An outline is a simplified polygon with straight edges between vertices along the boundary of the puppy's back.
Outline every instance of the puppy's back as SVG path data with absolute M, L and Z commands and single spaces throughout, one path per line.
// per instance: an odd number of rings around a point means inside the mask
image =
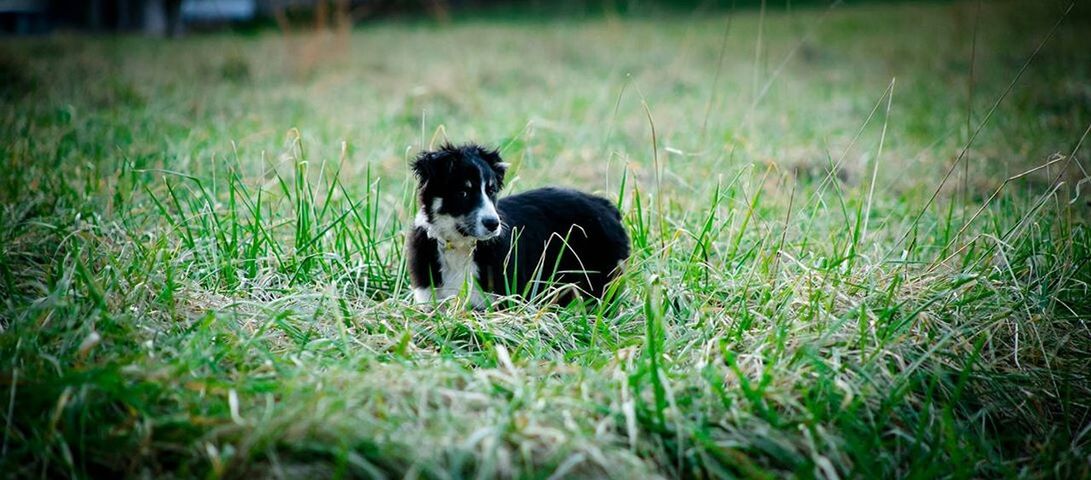
M 618 210 L 610 200 L 574 190 L 551 187 L 533 190 L 500 199 L 497 205 L 505 225 L 505 234 L 495 246 L 492 257 L 505 265 L 504 273 L 507 286 L 502 289 L 490 288 L 498 293 L 523 293 L 529 281 L 550 281 L 575 284 L 580 290 L 597 297 L 602 297 L 607 283 L 615 277 L 621 263 L 629 256 L 629 241 Z M 503 291 L 515 286 L 517 291 Z

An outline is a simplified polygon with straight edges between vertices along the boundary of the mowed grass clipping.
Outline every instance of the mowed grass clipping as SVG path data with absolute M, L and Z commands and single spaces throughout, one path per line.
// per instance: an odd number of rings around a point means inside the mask
M 0 169 L 0 472 L 15 477 L 95 476 L 250 477 L 821 477 L 1086 477 L 1091 475 L 1091 290 L 1091 239 L 1085 139 L 1091 122 L 1091 15 L 1087 4 L 972 2 L 700 12 L 658 20 L 624 18 L 367 24 L 349 34 L 198 35 L 171 41 L 135 37 L 7 39 L 1 46 Z M 407 159 L 442 140 L 477 140 L 498 147 L 512 165 L 509 192 L 560 183 L 619 200 L 635 250 L 615 294 L 604 302 L 562 307 L 527 303 L 501 311 L 474 312 L 456 305 L 433 310 L 411 306 L 401 244 L 416 207 Z

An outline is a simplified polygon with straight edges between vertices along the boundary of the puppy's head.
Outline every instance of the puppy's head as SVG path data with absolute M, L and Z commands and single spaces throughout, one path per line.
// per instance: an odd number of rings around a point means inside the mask
M 488 240 L 500 234 L 500 219 L 495 206 L 496 196 L 502 187 L 507 164 L 503 163 L 497 151 L 470 144 L 459 146 L 447 144 L 437 150 L 422 152 L 411 165 L 418 180 L 418 199 L 422 210 L 416 222 L 427 228 L 430 234 L 447 241 L 478 240 Z

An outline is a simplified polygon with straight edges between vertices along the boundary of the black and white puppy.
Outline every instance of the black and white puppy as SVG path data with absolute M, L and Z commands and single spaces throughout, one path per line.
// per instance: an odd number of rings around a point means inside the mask
M 421 153 L 411 166 L 418 180 L 419 211 L 406 243 L 408 265 L 415 299 L 419 304 L 441 300 L 466 292 L 474 308 L 484 307 L 488 294 L 530 296 L 545 292 L 550 285 L 561 288 L 559 300 L 588 295 L 601 298 L 629 254 L 629 241 L 617 208 L 606 199 L 569 189 L 543 188 L 497 199 L 507 167 L 497 152 L 471 144 L 456 147 L 448 144 L 437 150 Z

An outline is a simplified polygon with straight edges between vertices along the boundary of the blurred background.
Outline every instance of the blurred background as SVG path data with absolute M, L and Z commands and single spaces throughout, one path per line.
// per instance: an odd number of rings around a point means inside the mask
M 649 181 L 649 132 L 644 103 L 657 124 L 659 146 L 670 160 L 665 188 L 696 190 L 709 175 L 757 161 L 803 181 L 821 180 L 836 162 L 837 179 L 862 186 L 881 142 L 892 163 L 874 175 L 893 192 L 926 191 L 937 185 L 963 145 L 972 144 L 966 163 L 943 188 L 964 201 L 987 196 L 1003 180 L 1073 148 L 1091 117 L 1088 40 L 1089 8 L 1070 1 L 597 0 L 0 0 L 0 72 L 2 93 L 15 119 L 31 122 L 37 134 L 63 135 L 71 128 L 91 149 L 106 141 L 130 156 L 148 155 L 165 164 L 188 167 L 197 159 L 239 154 L 250 166 L 261 153 L 281 150 L 283 133 L 295 127 L 324 156 L 335 156 L 344 140 L 354 165 L 376 164 L 381 175 L 403 176 L 406 145 L 423 148 L 436 139 L 473 140 L 504 146 L 506 155 L 532 162 L 527 175 L 563 167 L 574 184 L 609 189 L 628 164 L 640 182 Z M 1080 163 L 1069 162 L 1068 186 L 1087 176 Z M 874 108 L 892 95 L 889 125 Z M 989 107 L 1010 93 L 992 116 Z M 1047 168 L 1040 175 L 1046 183 L 1054 174 Z
M 764 4 L 764 0 L 0 0 L 0 29 L 9 34 L 40 34 L 58 30 L 77 30 L 95 32 L 140 32 L 151 35 L 168 36 L 180 35 L 189 30 L 204 30 L 314 21 L 321 27 L 324 22 L 345 24 L 378 19 L 425 17 L 444 22 L 450 21 L 454 15 L 491 13 L 563 15 L 567 16 L 640 14 L 723 9 L 731 7 L 756 7 Z M 831 4 L 826 0 L 790 0 L 777 3 L 777 7 L 790 9 L 792 5 L 801 6 Z

